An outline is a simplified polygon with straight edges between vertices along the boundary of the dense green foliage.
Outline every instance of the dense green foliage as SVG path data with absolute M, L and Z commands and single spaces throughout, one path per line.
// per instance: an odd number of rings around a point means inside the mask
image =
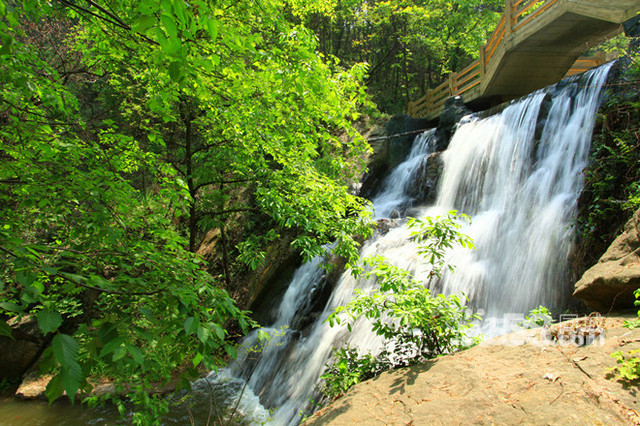
M 620 79 L 620 86 L 610 88 L 608 99 L 596 119 L 590 165 L 585 171 L 585 186 L 580 201 L 581 209 L 578 222 L 582 232 L 582 246 L 585 253 L 584 263 L 586 267 L 593 265 L 618 235 L 626 222 L 640 206 L 640 141 L 638 133 L 638 123 L 640 119 L 640 100 L 637 94 L 637 80 L 640 73 L 640 66 L 636 57 L 632 57 L 632 61 Z
M 323 377 L 325 381 L 322 390 L 329 397 L 339 396 L 354 384 L 371 377 L 383 371 L 424 361 L 437 356 L 466 348 L 475 343 L 467 334 L 477 316 L 470 313 L 459 295 L 431 295 L 427 283 L 420 282 L 412 278 L 409 272 L 390 264 L 383 257 L 364 260 L 365 266 L 354 268 L 354 273 L 367 279 L 375 278 L 380 289 L 369 292 L 357 291 L 356 296 L 348 305 L 337 308 L 327 320 L 332 326 L 344 324 L 351 330 L 352 324 L 361 317 L 371 319 L 374 333 L 384 338 L 387 348 L 375 357 L 370 354 L 360 355 L 352 348 L 344 348 L 334 352 L 334 358 Z M 453 272 L 454 267 L 445 262 L 446 251 L 455 246 L 474 248 L 471 239 L 460 232 L 460 219 L 468 220 L 467 216 L 451 211 L 446 216 L 428 217 L 424 220 L 410 219 L 409 226 L 415 229 L 411 235 L 421 243 L 420 253 L 431 268 L 429 272 L 430 280 L 440 278 L 446 268 Z
M 368 146 L 351 125 L 366 97 L 361 83 L 365 68 L 359 64 L 346 70 L 316 52 L 316 41 L 309 29 L 290 23 L 311 13 L 326 13 L 332 4 L 319 1 L 125 1 L 0 1 L 0 216 L 0 315 L 5 319 L 32 315 L 52 343 L 41 366 L 57 373 L 46 391 L 52 401 L 65 391 L 73 399 L 77 391 L 90 389 L 85 379 L 96 374 L 111 378 L 155 419 L 167 409 L 166 403 L 146 393 L 153 383 L 166 381 L 174 371 L 184 371 L 187 379 L 235 354 L 233 330 L 246 331 L 253 323 L 222 288 L 233 279 L 228 266 L 237 261 L 254 268 L 262 261 L 264 246 L 288 229 L 295 230 L 294 246 L 308 258 L 323 251 L 323 244 L 337 240 L 337 252 L 351 259 L 358 254 L 353 235 L 369 233 L 363 200 L 349 194 L 346 184 L 362 171 L 360 159 Z M 261 221 L 261 234 L 246 235 L 237 248 L 230 247 L 224 231 L 237 212 L 249 212 Z M 208 265 L 195 252 L 204 231 L 217 227 L 223 267 Z M 0 334 L 11 335 L 11 328 L 0 320 Z M 211 268 L 222 271 L 221 278 L 210 274 Z M 139 414 L 135 421 L 150 420 Z
M 335 56 L 348 65 L 364 61 L 370 65 L 367 81 L 371 95 L 381 110 L 390 113 L 403 113 L 407 102 L 421 97 L 427 90 L 442 82 L 447 73 L 461 70 L 479 55 L 478 48 L 488 40 L 502 14 L 504 6 L 504 0 L 342 0 L 333 11 L 308 15 L 306 25 L 318 34 L 321 52 Z

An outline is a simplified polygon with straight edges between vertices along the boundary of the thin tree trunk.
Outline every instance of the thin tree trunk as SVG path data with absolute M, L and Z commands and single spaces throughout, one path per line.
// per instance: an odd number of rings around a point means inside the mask
M 198 230 L 197 219 L 196 201 L 197 189 L 194 184 L 193 174 L 192 153 L 192 118 L 189 111 L 185 111 L 188 107 L 185 101 L 181 101 L 181 106 L 183 110 L 183 120 L 185 124 L 185 159 L 187 186 L 192 199 L 189 208 L 189 249 L 192 253 L 196 251 L 196 243 Z
M 219 228 L 220 232 L 220 241 L 222 253 L 222 262 L 224 278 L 225 283 L 227 288 L 229 288 L 231 284 L 230 270 L 229 261 L 229 257 L 227 247 L 227 238 L 225 229 L 226 223 L 226 219 L 221 219 Z M 223 183 L 220 183 L 220 188 L 221 194 L 223 191 Z M 222 205 L 220 209 L 224 209 L 224 205 Z

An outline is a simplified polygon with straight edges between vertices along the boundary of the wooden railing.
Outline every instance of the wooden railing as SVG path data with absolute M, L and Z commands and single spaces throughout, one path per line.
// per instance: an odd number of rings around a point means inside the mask
M 615 50 L 614 52 L 607 54 L 604 52 L 598 52 L 592 56 L 585 56 L 581 57 L 574 63 L 565 76 L 566 77 L 584 72 L 601 65 L 620 56 L 621 54 Z
M 460 72 L 449 74 L 448 79 L 433 90 L 428 90 L 426 95 L 414 102 L 410 102 L 407 106 L 407 113 L 415 117 L 427 117 L 433 113 L 438 112 L 448 98 L 452 96 L 462 95 L 481 84 L 487 69 L 499 46 L 512 34 L 520 30 L 554 5 L 559 0 L 506 0 L 504 13 L 488 42 L 479 49 L 479 58 Z

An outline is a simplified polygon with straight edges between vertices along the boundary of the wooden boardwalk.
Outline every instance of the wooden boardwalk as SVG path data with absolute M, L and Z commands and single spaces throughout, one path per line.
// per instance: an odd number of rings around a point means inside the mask
M 505 11 L 488 43 L 480 48 L 479 59 L 460 72 L 450 74 L 446 82 L 427 93 L 423 98 L 408 104 L 407 111 L 411 116 L 432 119 L 439 115 L 447 98 L 457 95 L 461 95 L 466 103 L 486 107 L 524 95 L 558 81 L 567 75 L 574 74 L 603 63 L 607 57 L 580 58 L 580 54 L 622 31 L 622 23 L 636 15 L 640 9 L 640 0 L 506 0 Z

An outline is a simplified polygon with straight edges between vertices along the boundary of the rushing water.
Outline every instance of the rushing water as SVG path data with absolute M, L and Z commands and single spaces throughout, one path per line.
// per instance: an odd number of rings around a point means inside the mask
M 498 318 L 511 314 L 525 313 L 539 305 L 558 307 L 567 299 L 565 268 L 572 241 L 571 221 L 582 184 L 581 172 L 587 164 L 594 116 L 600 101 L 600 92 L 609 68 L 605 66 L 561 88 L 550 88 L 513 103 L 501 112 L 487 118 L 467 117 L 457 130 L 443 156 L 444 166 L 436 202 L 431 206 L 419 205 L 407 195 L 417 172 L 434 145 L 432 130 L 417 138 L 407 159 L 392 172 L 373 201 L 376 217 L 384 219 L 401 215 L 408 209 L 413 216 L 436 215 L 455 209 L 471 216 L 472 223 L 462 230 L 473 238 L 477 250 L 458 249 L 450 253 L 448 260 L 457 267 L 455 273 L 446 275 L 433 289 L 447 294 L 466 293 L 474 309 L 483 311 L 485 318 Z M 250 359 L 254 352 L 241 356 L 234 371 L 235 376 L 247 379 L 246 393 L 259 399 L 262 406 L 273 410 L 270 419 L 274 424 L 295 424 L 309 407 L 318 379 L 334 348 L 347 343 L 364 351 L 379 351 L 384 343 L 369 331 L 369 324 L 364 321 L 356 324 L 352 332 L 330 327 L 324 320 L 335 307 L 348 303 L 355 289 L 375 286 L 374 282 L 356 282 L 350 274 L 344 274 L 339 280 L 324 310 L 310 327 L 299 330 L 287 329 L 323 279 L 320 258 L 298 269 L 278 309 L 277 319 L 268 330 L 280 333 L 254 362 Z M 395 264 L 413 272 L 417 279 L 425 279 L 427 267 L 419 256 L 404 220 L 387 220 L 392 225 L 388 231 L 379 233 L 365 243 L 361 251 L 362 256 L 383 255 Z M 510 325 L 487 320 L 481 327 L 488 335 L 508 331 Z M 247 339 L 250 344 L 257 342 L 254 336 Z

